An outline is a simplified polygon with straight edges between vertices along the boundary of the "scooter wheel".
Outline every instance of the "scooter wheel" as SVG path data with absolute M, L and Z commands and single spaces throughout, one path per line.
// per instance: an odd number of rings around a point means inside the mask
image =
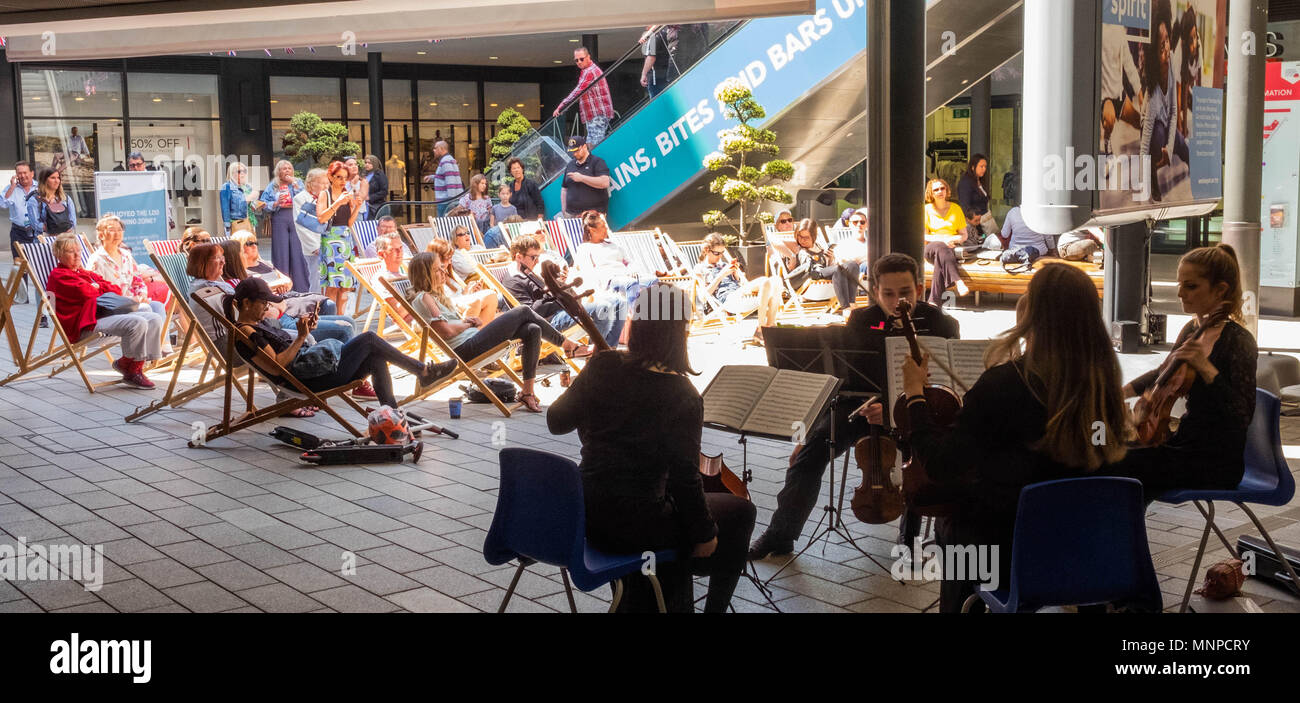
M 321 455 L 311 452 L 306 452 L 301 455 L 301 460 L 315 464 L 321 463 L 322 459 Z
M 414 445 L 412 452 L 412 463 L 417 463 L 421 458 L 424 446 L 423 441 L 417 441 Z

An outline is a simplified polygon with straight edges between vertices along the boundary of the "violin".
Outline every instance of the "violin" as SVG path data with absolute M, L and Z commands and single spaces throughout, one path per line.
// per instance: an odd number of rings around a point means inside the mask
M 583 280 L 579 277 L 564 283 L 561 269 L 555 262 L 547 260 L 541 263 L 541 275 L 548 291 L 571 318 L 579 323 L 587 333 L 591 342 L 599 352 L 611 350 L 596 324 L 581 303 L 581 299 L 593 293 L 590 289 L 580 293 L 574 293 L 573 289 L 581 285 Z
M 882 432 L 880 426 L 872 425 L 869 436 L 858 440 L 855 446 L 855 457 L 858 467 L 863 471 L 863 483 L 857 487 L 851 501 L 852 512 L 861 521 L 868 524 L 888 524 L 902 515 L 904 505 L 904 498 L 900 487 L 893 482 L 890 473 L 897 459 L 897 446 L 893 440 Z
M 751 498 L 746 483 L 726 466 L 721 454 L 713 457 L 700 452 L 699 469 L 702 476 L 703 492 L 708 493 L 729 493 L 750 502 Z
M 1143 394 L 1134 408 L 1134 422 L 1137 435 L 1136 445 L 1147 447 L 1163 444 L 1169 439 L 1172 409 L 1177 399 L 1187 395 L 1199 374 L 1182 360 L 1175 360 L 1172 352 L 1164 362 L 1155 382 Z M 1207 316 L 1194 333 L 1185 342 L 1205 338 L 1213 344 L 1221 330 L 1220 325 L 1230 317 L 1230 306 L 1226 303 Z
M 955 494 L 930 481 L 920 458 L 914 452 L 912 457 L 903 467 L 903 494 L 907 502 L 918 514 L 926 516 L 943 516 L 952 513 Z M 934 384 L 927 384 L 922 391 L 933 420 L 938 427 L 952 427 L 961 408 L 961 399 L 950 387 Z M 916 363 L 920 364 L 923 358 L 910 315 L 912 305 L 906 300 L 901 300 L 895 315 L 900 321 L 909 344 L 911 356 Z M 910 436 L 911 427 L 906 393 L 900 393 L 895 402 L 892 415 L 895 429 L 905 438 Z

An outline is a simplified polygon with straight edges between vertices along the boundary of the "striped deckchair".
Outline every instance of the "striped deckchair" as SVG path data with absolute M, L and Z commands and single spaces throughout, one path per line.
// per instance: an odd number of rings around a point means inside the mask
M 352 225 L 351 232 L 355 248 L 354 253 L 356 257 L 362 258 L 367 256 L 366 252 L 372 248 L 378 236 L 377 220 L 358 220 Z
M 415 224 L 401 226 L 405 242 L 412 256 L 423 251 L 427 251 L 428 246 L 438 235 L 435 229 L 431 225 Z
M 454 240 L 453 233 L 457 227 L 464 226 L 470 231 L 476 243 L 482 246 L 483 242 L 482 236 L 478 229 L 475 218 L 468 215 L 454 217 L 446 216 L 429 218 L 429 224 L 440 238 L 445 239 L 450 242 Z

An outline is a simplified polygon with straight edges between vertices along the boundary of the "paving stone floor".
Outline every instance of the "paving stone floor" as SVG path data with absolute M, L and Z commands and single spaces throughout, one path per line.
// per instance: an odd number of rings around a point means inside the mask
M 419 463 L 316 467 L 299 463 L 294 452 L 264 434 L 278 423 L 333 437 L 344 434 L 323 414 L 311 420 L 285 419 L 190 450 L 191 424 L 219 418 L 219 392 L 127 425 L 122 417 L 163 394 L 115 387 L 88 395 L 73 371 L 51 378 L 39 376 L 0 388 L 0 544 L 102 544 L 107 561 L 101 590 L 90 592 L 71 580 L 0 581 L 0 611 L 233 612 L 495 612 L 514 568 L 489 566 L 480 553 L 496 501 L 498 446 L 525 446 L 578 457 L 577 435 L 551 436 L 543 416 L 521 412 L 504 420 L 488 405 L 467 405 L 462 419 L 447 422 L 461 437 L 426 436 L 427 449 Z M 837 539 L 817 544 L 771 582 L 772 597 L 783 612 L 920 612 L 937 600 L 937 583 L 897 582 L 869 559 Z M 1192 505 L 1156 505 L 1147 514 L 1148 534 L 1167 604 L 1177 604 L 1190 569 L 1202 519 Z M 750 439 L 748 454 L 760 531 L 767 522 L 781 486 L 789 444 Z M 739 340 L 751 333 L 753 321 L 724 334 L 699 336 L 691 343 L 701 388 L 723 363 L 765 363 L 762 350 L 739 350 Z M 521 581 L 509 612 L 568 610 L 558 569 L 534 568 Z M 1012 303 L 989 295 L 982 310 L 956 309 L 966 337 L 988 337 L 1010 324 Z M 865 551 L 888 568 L 897 527 L 862 525 L 849 516 L 846 527 Z M 1279 542 L 1300 546 L 1300 500 L 1285 507 L 1257 509 Z M 1245 592 L 1267 612 L 1300 612 L 1300 600 L 1252 579 Z M 1262 326 L 1261 346 L 1296 347 L 1300 321 Z M 740 468 L 740 447 L 733 435 L 704 430 L 705 451 L 724 452 L 729 466 Z M 740 612 L 773 612 L 756 588 L 742 579 L 734 604 Z M 1283 418 L 1282 433 L 1293 472 L 1300 466 L 1300 418 Z M 1250 526 L 1243 513 L 1220 507 L 1219 523 L 1231 539 Z M 1158 354 L 1123 356 L 1126 378 L 1158 363 Z M 579 611 L 606 609 L 609 590 L 576 595 Z M 419 408 L 434 418 L 446 416 L 447 390 Z M 31 329 L 33 305 L 14 309 L 21 336 Z M 115 376 L 101 357 L 90 365 L 95 379 Z M 780 560 L 755 564 L 763 580 L 778 570 Z M 538 390 L 545 404 L 559 395 L 558 383 Z M 1221 546 L 1206 557 L 1209 564 L 1227 555 Z M 15 368 L 5 352 L 0 371 L 7 375 Z M 399 378 L 398 391 L 411 387 L 411 378 Z

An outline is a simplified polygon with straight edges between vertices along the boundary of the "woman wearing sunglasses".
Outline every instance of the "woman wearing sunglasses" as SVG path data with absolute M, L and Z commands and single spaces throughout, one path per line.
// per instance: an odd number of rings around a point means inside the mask
M 941 308 L 944 302 L 943 294 L 949 287 L 956 286 L 959 295 L 969 294 L 969 287 L 962 281 L 954 248 L 961 245 L 966 239 L 966 218 L 960 205 L 949 200 L 950 190 L 944 179 L 931 179 L 927 184 L 924 196 L 925 204 L 924 221 L 926 247 L 924 251 L 924 259 L 933 265 L 932 283 L 928 303 Z

